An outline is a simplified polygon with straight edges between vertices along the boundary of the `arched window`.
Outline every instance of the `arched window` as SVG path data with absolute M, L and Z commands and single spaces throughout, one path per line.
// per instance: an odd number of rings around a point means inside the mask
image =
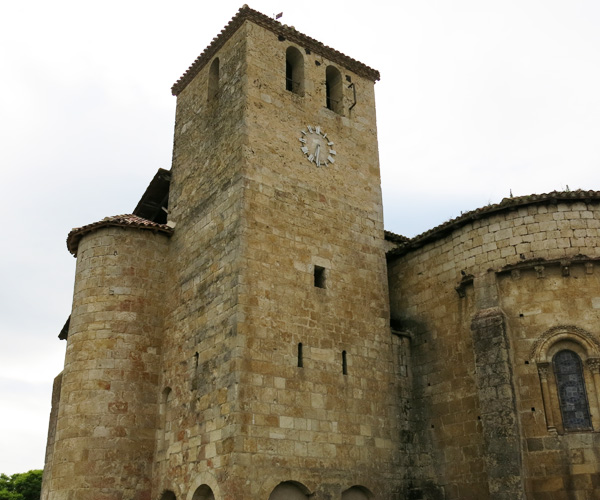
M 592 428 L 589 408 L 584 379 L 581 359 L 575 352 L 565 349 L 556 353 L 553 358 L 553 364 L 559 400 L 559 404 L 565 431 L 580 430 L 587 430 Z
M 559 433 L 589 431 L 600 429 L 600 356 L 600 343 L 591 333 L 573 325 L 565 325 L 551 328 L 541 335 L 532 348 L 529 358 L 535 361 L 540 381 L 541 397 L 548 431 Z
M 342 500 L 368 500 L 374 497 L 368 489 L 361 486 L 354 486 L 342 492 Z
M 273 491 L 269 497 L 269 500 L 307 500 L 309 497 L 309 490 L 303 485 L 294 481 L 287 481 L 279 484 Z
M 304 61 L 301 53 L 297 48 L 289 46 L 286 51 L 286 90 L 287 90 L 299 95 L 304 95 Z
M 165 490 L 160 498 L 160 500 L 176 500 L 176 497 L 173 491 L 167 490 Z
M 211 100 L 215 98 L 219 89 L 219 74 L 220 68 L 219 58 L 215 58 L 212 63 L 209 70 L 208 87 L 208 100 Z
M 215 500 L 215 498 L 212 490 L 209 486 L 205 484 L 197 488 L 193 495 L 192 500 Z
M 342 77 L 340 71 L 333 66 L 328 66 L 326 70 L 326 107 L 331 110 L 339 114 L 343 113 L 343 91 Z

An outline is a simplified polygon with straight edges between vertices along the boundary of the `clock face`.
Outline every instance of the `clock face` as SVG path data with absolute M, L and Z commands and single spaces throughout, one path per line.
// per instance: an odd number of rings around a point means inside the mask
M 336 152 L 333 148 L 334 144 L 321 129 L 319 126 L 315 127 L 308 125 L 305 130 L 301 131 L 301 136 L 299 139 L 301 145 L 300 149 L 309 162 L 314 163 L 317 167 L 326 166 L 335 162 L 335 158 Z

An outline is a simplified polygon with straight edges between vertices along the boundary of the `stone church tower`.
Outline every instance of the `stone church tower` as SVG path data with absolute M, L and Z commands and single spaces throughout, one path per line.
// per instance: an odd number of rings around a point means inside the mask
M 390 335 L 388 297 L 374 95 L 378 72 L 245 6 L 172 88 L 177 104 L 172 171 L 157 174 L 133 216 L 113 217 L 70 232 L 69 248 L 78 258 L 73 310 L 70 320 L 65 368 L 55 392 L 59 402 L 51 425 L 43 499 L 252 499 L 341 498 L 349 499 L 390 498 L 400 479 L 398 398 L 402 391 L 396 371 L 403 341 Z M 166 199 L 165 178 L 171 180 Z
M 172 170 L 159 170 L 132 214 L 110 217 L 69 232 L 67 247 L 78 258 L 72 311 L 59 337 L 68 340 L 64 370 L 55 380 L 42 494 L 42 500 L 589 500 L 600 497 L 600 191 L 557 192 L 508 199 L 464 214 L 411 239 L 383 231 L 374 94 L 378 72 L 282 24 L 244 6 L 172 88 L 177 104 Z

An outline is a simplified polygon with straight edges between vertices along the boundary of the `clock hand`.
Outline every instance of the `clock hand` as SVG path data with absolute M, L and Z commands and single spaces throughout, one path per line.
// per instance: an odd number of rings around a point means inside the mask
M 316 161 L 316 165 L 318 166 L 320 165 L 319 162 L 320 144 L 317 144 L 316 151 L 315 150 Z

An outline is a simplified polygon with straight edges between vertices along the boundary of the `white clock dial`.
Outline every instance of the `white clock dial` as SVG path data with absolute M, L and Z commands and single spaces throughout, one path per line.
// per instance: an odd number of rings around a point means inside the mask
M 336 152 L 333 148 L 334 144 L 322 130 L 320 126 L 315 126 L 307 125 L 306 129 L 301 131 L 301 137 L 299 137 L 301 151 L 309 162 L 314 163 L 317 167 L 326 166 L 335 162 L 335 158 Z

